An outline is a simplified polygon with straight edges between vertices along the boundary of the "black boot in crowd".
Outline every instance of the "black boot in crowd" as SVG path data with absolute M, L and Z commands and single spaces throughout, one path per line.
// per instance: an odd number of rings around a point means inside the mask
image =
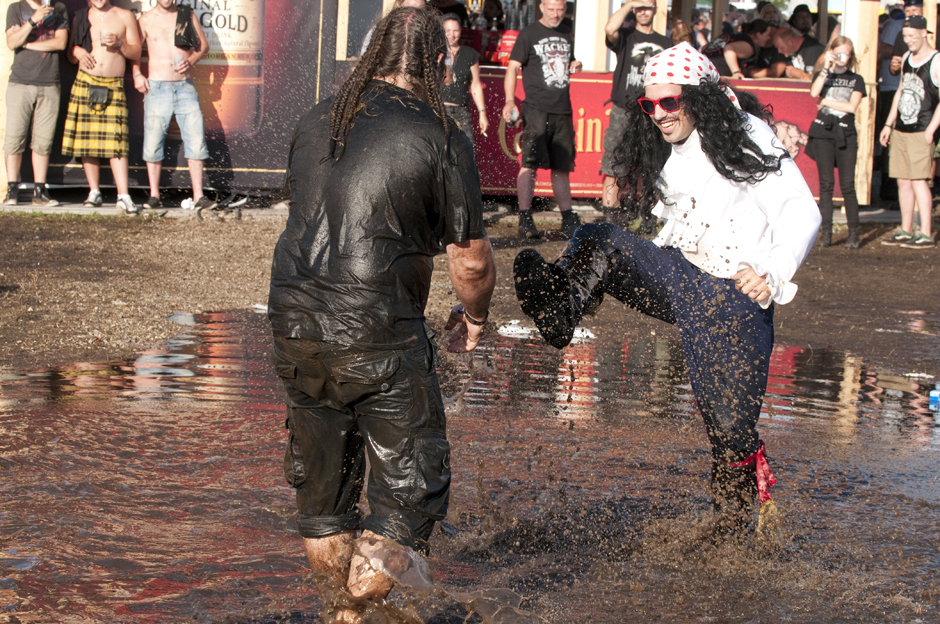
M 853 228 L 850 225 L 847 239 L 845 245 L 847 249 L 858 249 L 860 245 L 860 239 L 858 229 L 857 227 Z
M 524 211 L 519 211 L 518 238 L 523 239 L 540 239 L 541 235 L 535 226 L 531 211 L 532 210 L 526 210 Z

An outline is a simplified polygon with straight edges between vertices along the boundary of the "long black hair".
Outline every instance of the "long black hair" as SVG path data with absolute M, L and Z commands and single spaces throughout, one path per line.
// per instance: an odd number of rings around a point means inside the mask
M 781 158 L 788 158 L 787 154 L 764 154 L 748 134 L 747 112 L 773 125 L 772 108 L 761 104 L 756 97 L 745 91 L 734 90 L 742 109 L 736 108 L 723 89 L 724 83 L 703 80 L 699 86 L 683 85 L 680 101 L 683 110 L 691 119 L 700 136 L 702 148 L 711 163 L 722 176 L 734 182 L 753 184 L 780 170 Z M 662 170 L 673 149 L 652 121 L 641 109 L 636 100 L 627 101 L 627 121 L 625 131 L 612 153 L 615 164 L 622 166 L 627 174 L 618 179 L 621 211 L 628 222 L 640 218 L 642 231 L 651 232 L 655 222 L 651 211 L 663 196 L 657 184 Z
M 447 42 L 440 17 L 436 12 L 412 7 L 394 9 L 376 26 L 366 51 L 356 68 L 338 91 L 331 108 L 331 155 L 339 159 L 342 155 L 342 150 L 336 155 L 336 148 L 343 145 L 361 107 L 361 98 L 372 78 L 403 77 L 417 98 L 431 106 L 440 118 L 446 138 L 448 131 L 448 123 L 441 93 L 445 65 L 439 58 L 447 53 Z

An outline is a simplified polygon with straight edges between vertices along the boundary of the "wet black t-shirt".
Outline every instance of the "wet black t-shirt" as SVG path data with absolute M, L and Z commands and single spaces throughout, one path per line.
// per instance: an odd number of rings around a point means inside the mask
M 569 91 L 569 71 L 570 63 L 573 59 L 573 42 L 570 30 L 562 25 L 554 29 L 545 26 L 538 21 L 525 28 L 520 32 L 510 55 L 510 60 L 519 62 L 523 66 L 522 77 L 526 103 L 543 112 L 558 114 L 570 114 L 572 110 Z
M 27 49 L 21 46 L 15 50 L 12 68 L 9 82 L 28 85 L 45 86 L 59 85 L 60 81 L 60 72 L 59 67 L 61 51 L 43 52 Z M 53 7 L 53 12 L 40 23 L 38 28 L 34 28 L 27 37 L 26 43 L 53 39 L 57 30 L 69 30 L 69 23 L 65 5 L 57 2 Z M 36 11 L 24 0 L 9 5 L 7 16 L 7 30 L 15 26 L 23 27 Z
M 445 85 L 442 89 L 442 98 L 444 102 L 466 107 L 469 102 L 469 87 L 472 80 L 471 67 L 479 62 L 480 54 L 472 48 L 467 46 L 460 46 L 453 62 L 453 80 L 451 85 Z
M 362 97 L 362 107 L 347 138 L 345 151 L 339 161 L 330 158 L 330 99 L 317 106 L 301 120 L 294 135 L 288 164 L 291 204 L 287 225 L 274 251 L 268 312 L 275 336 L 324 341 L 375 349 L 402 348 L 425 336 L 423 322 L 431 281 L 434 256 L 443 252 L 448 244 L 484 238 L 481 192 L 470 140 L 451 123 L 446 143 L 444 129 L 433 109 L 405 90 L 374 79 Z
M 670 39 L 655 32 L 648 34 L 633 29 L 621 31 L 617 45 L 612 45 L 605 37 L 605 42 L 608 48 L 616 54 L 617 64 L 613 77 L 613 83 L 611 95 L 611 101 L 624 109 L 628 100 L 639 98 L 644 92 L 643 81 L 645 66 L 648 60 L 663 50 L 672 47 L 672 43 Z

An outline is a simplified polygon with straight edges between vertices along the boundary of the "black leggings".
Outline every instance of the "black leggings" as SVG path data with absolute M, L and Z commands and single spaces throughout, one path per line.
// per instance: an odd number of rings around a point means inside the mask
M 850 229 L 857 229 L 859 208 L 855 186 L 855 170 L 858 150 L 857 135 L 846 136 L 846 145 L 842 148 L 838 148 L 834 140 L 813 138 L 819 181 L 819 191 L 820 195 L 819 206 L 822 218 L 822 232 L 831 231 L 833 215 L 833 194 L 835 178 L 834 169 L 838 167 L 840 186 L 844 200 L 847 223 Z

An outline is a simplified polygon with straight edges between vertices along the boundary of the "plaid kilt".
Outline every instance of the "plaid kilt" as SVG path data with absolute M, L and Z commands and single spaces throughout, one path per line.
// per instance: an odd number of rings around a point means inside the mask
M 62 152 L 65 156 L 82 157 L 117 158 L 127 157 L 129 153 L 127 102 L 123 84 L 123 77 L 97 77 L 80 70 L 72 87 L 64 129 Z M 109 90 L 108 102 L 104 111 L 98 112 L 91 109 L 88 99 L 88 88 L 90 86 L 107 86 Z

